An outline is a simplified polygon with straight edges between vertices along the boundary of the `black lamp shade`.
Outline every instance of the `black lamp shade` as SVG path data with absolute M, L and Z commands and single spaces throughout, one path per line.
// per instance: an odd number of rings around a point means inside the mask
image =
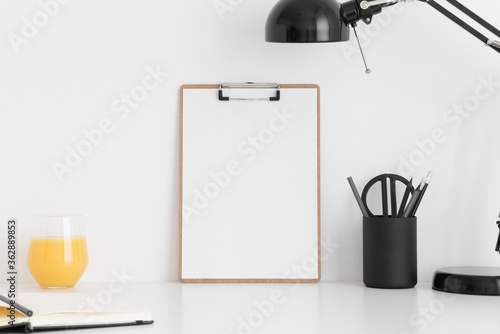
M 349 27 L 342 21 L 341 12 L 341 4 L 335 0 L 280 0 L 272 9 L 267 19 L 266 26 L 266 42 L 298 43 L 333 42 L 345 41 L 349 40 Z

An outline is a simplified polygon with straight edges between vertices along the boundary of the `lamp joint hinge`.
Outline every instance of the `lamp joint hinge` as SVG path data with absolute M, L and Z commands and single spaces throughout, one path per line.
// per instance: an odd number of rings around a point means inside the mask
M 500 49 L 500 41 L 496 41 L 496 40 L 489 39 L 486 44 L 487 45 L 495 48 Z

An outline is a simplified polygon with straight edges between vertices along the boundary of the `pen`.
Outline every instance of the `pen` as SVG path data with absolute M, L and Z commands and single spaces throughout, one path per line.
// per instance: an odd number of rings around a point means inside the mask
M 403 214 L 403 218 L 411 217 L 410 216 L 410 215 L 413 209 L 424 186 L 425 182 L 425 178 L 423 178 L 417 189 L 414 192 L 410 200 L 410 201 L 406 207 Z
M 410 216 L 415 216 L 417 210 L 424 195 L 428 185 L 432 177 L 432 171 L 429 171 L 426 177 L 424 186 L 418 197 L 413 209 L 412 210 L 410 214 Z
M 355 198 L 358 203 L 358 204 L 363 215 L 363 216 L 367 217 L 369 216 L 368 212 L 361 199 L 358 191 L 356 187 L 352 178 L 353 177 L 348 177 L 348 181 L 353 192 Z

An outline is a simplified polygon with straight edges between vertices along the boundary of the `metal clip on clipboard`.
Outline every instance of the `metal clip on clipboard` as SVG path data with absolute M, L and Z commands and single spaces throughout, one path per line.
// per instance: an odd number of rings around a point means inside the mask
M 245 83 L 224 83 L 219 86 L 218 92 L 218 96 L 220 101 L 243 100 L 250 100 L 259 101 L 263 100 L 268 101 L 280 101 L 280 85 L 276 83 L 261 83 L 247 82 Z M 228 97 L 223 96 L 223 89 L 276 89 L 276 95 L 273 97 L 254 98 L 254 97 L 250 98 L 238 97 Z

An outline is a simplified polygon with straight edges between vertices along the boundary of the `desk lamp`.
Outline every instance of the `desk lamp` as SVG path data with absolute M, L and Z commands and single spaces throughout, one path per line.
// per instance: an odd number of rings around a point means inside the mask
M 370 24 L 374 15 L 381 13 L 384 7 L 392 6 L 400 2 L 410 2 L 415 0 L 350 0 L 340 3 L 335 0 L 280 0 L 272 9 L 267 19 L 265 31 L 265 38 L 267 42 L 291 43 L 309 43 L 340 42 L 349 40 L 350 27 L 353 28 L 361 53 L 367 74 L 372 73 L 369 68 L 357 34 L 356 27 L 359 21 Z M 433 281 L 433 289 L 446 292 L 480 295 L 500 295 L 500 268 L 484 267 L 451 267 L 437 270 L 434 274 Z M 417 0 L 426 3 L 460 26 L 495 51 L 500 53 L 500 41 L 487 37 L 469 25 L 433 0 Z M 492 33 L 500 39 L 500 31 L 456 0 L 445 0 Z M 500 235 L 497 244 L 496 251 L 500 251 Z M 500 229 L 500 221 L 497 223 Z
M 349 40 L 349 26 L 353 28 L 361 53 L 367 74 L 372 73 L 369 68 L 356 31 L 357 22 L 362 21 L 366 24 L 370 24 L 374 15 L 381 13 L 383 8 L 402 2 L 411 2 L 416 0 L 351 0 L 341 3 L 335 0 L 281 0 L 272 9 L 267 19 L 265 31 L 266 42 L 293 43 L 308 43 L 339 42 Z M 417 0 L 428 4 L 453 21 L 481 41 L 487 46 L 500 53 L 500 41 L 488 38 L 433 0 Z M 456 0 L 445 0 L 495 35 L 500 39 L 500 31 Z

